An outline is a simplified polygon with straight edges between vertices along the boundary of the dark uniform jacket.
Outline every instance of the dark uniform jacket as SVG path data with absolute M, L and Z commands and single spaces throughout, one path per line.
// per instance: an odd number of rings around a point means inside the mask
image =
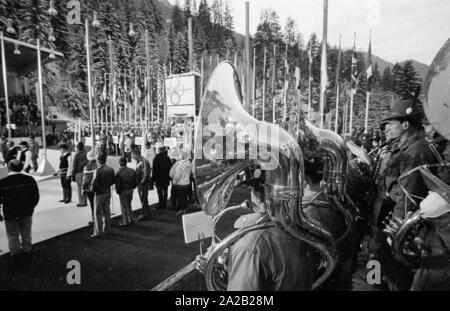
M 312 268 L 315 264 L 312 254 L 314 251 L 309 245 L 292 237 L 278 227 L 274 227 L 263 230 L 252 231 L 239 240 L 231 247 L 228 270 L 229 276 L 228 291 L 249 291 L 310 290 L 314 280 L 315 269 Z
M 125 191 L 129 190 L 133 190 L 137 185 L 138 181 L 136 171 L 128 167 L 124 166 L 119 169 L 116 175 L 116 190 L 117 194 L 119 194 Z
M 94 174 L 94 179 L 92 183 L 92 187 L 93 191 L 96 195 L 108 194 L 111 193 L 111 187 L 115 182 L 115 175 L 114 170 L 110 167 L 106 165 L 101 165 L 103 166 L 98 167 Z
M 36 206 L 39 201 L 39 190 L 36 182 L 33 177 L 20 173 L 14 174 L 14 173 L 0 180 L 0 199 L 2 200 L 3 206 L 4 217 L 6 221 L 11 221 L 28 217 L 32 215 Z
M 402 219 L 405 217 L 405 211 L 417 211 L 419 202 L 416 198 L 416 206 L 407 198 L 398 183 L 398 178 L 403 174 L 420 165 L 436 163 L 436 160 L 428 145 L 427 141 L 417 133 L 411 136 L 403 143 L 398 146 L 393 152 L 386 166 L 386 173 L 385 184 L 388 197 L 395 203 L 393 215 Z M 402 184 L 408 191 L 411 195 L 423 198 L 427 196 L 428 190 L 419 172 L 415 172 L 402 180 Z
M 84 169 L 84 168 L 88 163 L 87 155 L 85 150 L 81 150 L 77 152 L 74 157 L 73 164 L 72 176 L 74 176 L 78 173 L 82 173 Z
M 153 162 L 153 174 L 152 176 L 155 183 L 157 187 L 166 187 L 169 185 L 170 181 L 170 175 L 169 177 L 170 170 L 172 166 L 172 163 L 166 152 L 161 152 L 156 155 Z

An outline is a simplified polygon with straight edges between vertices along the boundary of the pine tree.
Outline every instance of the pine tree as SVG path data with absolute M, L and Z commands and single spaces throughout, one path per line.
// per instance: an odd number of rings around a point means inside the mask
M 189 53 L 188 40 L 186 31 L 177 33 L 174 49 L 174 57 L 172 65 L 172 70 L 174 74 L 184 73 L 188 71 L 189 63 L 188 65 L 189 59 Z
M 191 2 L 191 0 L 185 0 L 183 11 L 184 15 L 185 22 L 186 20 L 187 22 L 188 18 L 192 17 Z
M 177 1 L 172 11 L 172 16 L 171 18 L 175 33 L 177 33 L 181 31 L 186 28 L 186 23 L 183 12 L 179 6 L 178 1 Z
M 380 85 L 383 91 L 387 91 L 392 90 L 392 85 L 393 81 L 392 78 L 391 69 L 390 67 L 386 67 L 383 72 L 380 83 Z
M 29 43 L 36 44 L 36 40 L 38 37 L 41 41 L 41 44 L 47 46 L 54 48 L 54 44 L 48 41 L 48 36 L 50 32 L 50 17 L 47 11 L 47 1 L 41 0 L 24 0 L 22 9 L 19 13 L 21 23 L 20 28 L 19 39 Z
M 410 98 L 415 96 L 417 91 L 421 85 L 421 82 L 415 69 L 411 61 L 406 61 L 403 66 L 403 70 L 401 73 L 399 88 L 398 93 L 402 98 Z

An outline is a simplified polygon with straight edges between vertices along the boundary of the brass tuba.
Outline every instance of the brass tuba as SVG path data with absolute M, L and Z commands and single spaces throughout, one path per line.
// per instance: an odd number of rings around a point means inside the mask
M 270 222 L 258 224 L 237 230 L 217 244 L 212 245 L 204 268 L 207 290 L 226 290 L 227 283 L 218 272 L 218 262 L 225 250 L 250 231 L 258 230 L 274 226 L 278 226 L 296 239 L 307 243 L 317 249 L 327 262 L 324 274 L 313 284 L 313 288 L 319 286 L 334 270 L 337 254 L 334 240 L 330 233 L 317 222 L 305 215 L 302 209 L 303 163 L 302 151 L 297 142 L 290 134 L 274 125 L 259 121 L 250 116 L 242 106 L 242 100 L 240 82 L 235 70 L 230 62 L 223 62 L 216 67 L 207 85 L 199 114 L 195 137 L 194 164 L 194 172 L 199 203 L 203 211 L 208 215 L 215 216 L 225 209 L 232 193 L 237 175 L 250 167 L 259 166 L 265 171 L 266 179 L 265 183 L 266 201 Z
M 346 181 L 348 169 L 348 159 L 347 155 L 348 149 L 343 139 L 339 135 L 332 131 L 318 128 L 309 122 L 305 120 L 304 125 L 299 128 L 297 135 L 299 144 L 313 154 L 321 157 L 324 161 L 324 167 L 322 187 L 323 191 L 327 197 L 327 201 L 341 213 L 344 217 L 347 228 L 345 232 L 340 237 L 336 237 L 337 242 L 341 241 L 348 235 L 352 228 L 352 225 L 355 220 L 356 212 L 357 208 L 351 199 L 347 194 L 346 187 Z M 312 204 L 315 202 L 303 202 L 303 204 Z

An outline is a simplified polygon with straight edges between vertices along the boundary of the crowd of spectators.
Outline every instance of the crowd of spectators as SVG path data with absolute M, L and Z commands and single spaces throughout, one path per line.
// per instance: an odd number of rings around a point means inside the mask
M 10 119 L 11 123 L 17 126 L 39 126 L 41 118 L 40 112 L 36 104 L 32 101 L 30 97 L 26 95 L 22 95 L 18 96 L 13 96 L 9 97 L 9 107 Z M 0 119 L 2 124 L 7 124 L 7 117 L 5 101 L 4 98 L 0 103 Z

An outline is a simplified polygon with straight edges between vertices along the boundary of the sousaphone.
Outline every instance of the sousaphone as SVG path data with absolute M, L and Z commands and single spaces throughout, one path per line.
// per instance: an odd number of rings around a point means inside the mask
M 222 254 L 239 239 L 249 232 L 277 226 L 293 237 L 312 246 L 322 255 L 326 262 L 324 274 L 313 284 L 313 288 L 319 286 L 331 273 L 335 267 L 337 258 L 335 242 L 331 235 L 322 225 L 305 215 L 302 209 L 303 163 L 302 151 L 296 139 L 287 132 L 275 125 L 256 120 L 246 112 L 242 105 L 241 89 L 239 79 L 234 68 L 230 62 L 223 62 L 216 67 L 206 87 L 196 127 L 194 169 L 198 199 L 201 208 L 206 214 L 214 217 L 225 209 L 235 186 L 236 176 L 248 168 L 257 166 L 265 171 L 265 185 L 266 201 L 270 222 L 258 224 L 238 230 L 211 247 L 204 270 L 208 290 L 227 290 L 227 280 L 218 272 Z

